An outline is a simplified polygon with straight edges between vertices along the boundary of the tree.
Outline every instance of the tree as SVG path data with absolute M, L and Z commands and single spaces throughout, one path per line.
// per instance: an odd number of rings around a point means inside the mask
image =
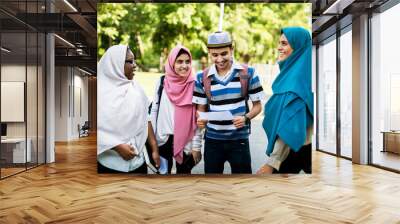
M 129 44 L 138 59 L 139 65 L 145 70 L 150 67 L 158 67 L 160 55 L 164 48 L 170 49 L 178 43 L 183 44 L 191 50 L 194 60 L 207 55 L 206 43 L 208 35 L 212 32 L 217 31 L 219 15 L 219 3 L 165 3 L 151 4 L 139 3 L 125 4 L 106 3 L 98 5 L 98 56 L 101 57 L 109 46 L 120 43 Z M 287 26 L 301 26 L 310 29 L 311 3 L 287 3 L 283 4 L 273 3 L 267 3 L 239 4 L 229 3 L 225 4 L 223 29 L 231 33 L 234 43 L 236 58 L 242 61 L 248 59 L 255 63 L 263 63 L 274 62 L 277 57 L 277 46 L 280 34 L 280 29 Z

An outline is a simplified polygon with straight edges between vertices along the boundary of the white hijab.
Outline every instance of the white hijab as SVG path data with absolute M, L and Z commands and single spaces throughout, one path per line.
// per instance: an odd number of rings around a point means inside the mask
M 148 130 L 147 112 L 148 100 L 142 88 L 136 81 L 127 79 L 124 73 L 124 67 L 127 49 L 127 45 L 116 45 L 109 48 L 100 60 L 97 67 L 98 75 L 97 83 L 98 85 L 98 100 L 97 106 L 98 110 L 97 149 L 97 156 L 108 150 L 120 144 L 130 144 L 141 153 L 144 147 L 147 137 Z

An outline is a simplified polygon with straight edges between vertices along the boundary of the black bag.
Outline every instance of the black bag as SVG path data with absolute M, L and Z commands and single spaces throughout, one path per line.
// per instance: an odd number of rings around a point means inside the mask
M 160 104 L 161 97 L 164 86 L 164 83 L 165 75 L 162 75 L 160 78 L 160 86 L 157 92 L 158 96 L 158 104 Z M 145 147 L 146 147 L 147 153 L 149 156 L 150 163 L 155 167 L 156 164 L 151 155 L 152 155 L 151 147 L 150 146 L 146 140 Z M 153 102 L 149 105 L 148 111 L 148 115 L 149 113 L 150 115 Z M 158 114 L 159 110 L 157 110 L 157 113 L 156 120 L 158 120 Z
M 189 170 L 191 170 L 196 164 L 194 160 L 193 155 L 189 154 L 190 155 L 185 155 L 185 154 L 183 151 L 184 156 L 183 160 L 182 165 L 183 166 Z

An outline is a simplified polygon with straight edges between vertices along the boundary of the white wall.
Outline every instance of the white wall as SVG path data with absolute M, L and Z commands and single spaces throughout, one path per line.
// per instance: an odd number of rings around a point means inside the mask
M 45 98 L 44 93 L 45 92 L 43 79 L 44 77 L 41 66 L 31 65 L 25 66 L 25 64 L 2 64 L 1 68 L 2 82 L 24 82 L 26 87 L 26 107 L 24 98 L 22 104 L 18 109 L 7 106 L 1 108 L 2 113 L 16 113 L 15 110 L 19 110 L 23 117 L 21 122 L 7 122 L 7 137 L 12 138 L 25 138 L 26 135 L 32 145 L 28 146 L 31 148 L 32 162 L 36 162 L 37 158 L 39 163 L 44 163 L 45 156 L 45 142 L 44 138 L 45 132 L 44 127 L 45 123 L 44 112 L 44 102 Z M 2 89 L 2 98 L 9 98 L 5 89 Z M 24 94 L 24 90 L 19 90 L 20 93 Z M 26 111 L 26 121 L 24 115 Z
M 78 69 L 70 67 L 56 67 L 56 89 L 55 100 L 56 132 L 55 141 L 70 141 L 79 137 L 78 128 L 78 124 L 83 125 L 88 119 L 88 78 L 81 72 Z
M 73 84 L 71 90 L 73 90 L 71 98 L 75 102 L 71 102 L 71 107 L 73 104 L 73 108 L 71 108 L 71 126 L 70 135 L 74 139 L 79 137 L 78 128 L 78 123 L 81 127 L 85 121 L 88 121 L 88 77 L 86 76 L 78 70 L 74 69 L 73 73 L 74 79 Z
M 68 102 L 69 98 L 68 93 L 69 78 L 68 73 L 68 67 L 56 67 L 55 70 L 55 141 L 68 141 L 68 125 L 67 123 L 69 114 L 68 113 Z
M 12 64 L 4 65 L 4 63 L 1 67 L 1 81 L 4 82 L 26 82 L 25 78 L 26 74 L 26 69 L 25 65 Z M 25 126 L 24 122 L 7 122 L 8 126 L 7 129 L 7 135 L 10 137 L 25 137 Z M 1 108 L 2 112 L 3 110 L 7 110 L 10 108 Z M 4 97 L 6 96 L 2 96 L 2 98 Z
M 83 125 L 85 121 L 88 121 L 88 77 L 83 75 L 85 74 L 79 71 L 80 70 L 75 69 L 74 73 L 75 83 L 74 81 L 75 91 L 75 105 L 80 105 L 81 112 L 77 110 L 79 108 L 75 107 L 75 117 L 73 125 L 73 136 L 78 139 L 78 130 L 77 128 L 78 124 Z M 78 93 L 76 91 L 79 87 L 80 89 L 80 99 L 76 97 Z M 76 100 L 80 100 L 82 102 L 76 102 Z
M 25 78 L 26 74 L 26 69 L 25 65 L 11 64 L 7 64 L 9 65 L 2 65 L 1 68 L 1 81 L 11 81 L 26 82 Z M 25 137 L 25 122 L 7 122 L 7 136 L 10 137 Z M 6 110 L 9 108 L 1 108 L 1 110 Z M 27 96 L 33 95 L 32 93 L 28 93 Z M 29 66 L 28 65 L 28 70 L 30 70 Z

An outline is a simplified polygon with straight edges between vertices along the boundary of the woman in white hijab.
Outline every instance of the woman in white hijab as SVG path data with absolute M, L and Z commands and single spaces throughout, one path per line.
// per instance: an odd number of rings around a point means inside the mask
M 148 120 L 147 116 L 148 108 L 148 100 L 142 88 L 137 81 L 133 80 L 134 73 L 136 65 L 132 51 L 125 45 L 115 45 L 108 49 L 98 63 L 98 75 L 97 79 L 98 89 L 98 112 L 97 149 L 98 173 L 113 173 L 117 172 L 136 173 L 147 173 L 147 168 L 144 157 L 145 144 L 147 139 L 152 149 L 152 157 L 158 167 L 159 163 L 159 156 L 156 142 L 151 125 L 148 125 Z

